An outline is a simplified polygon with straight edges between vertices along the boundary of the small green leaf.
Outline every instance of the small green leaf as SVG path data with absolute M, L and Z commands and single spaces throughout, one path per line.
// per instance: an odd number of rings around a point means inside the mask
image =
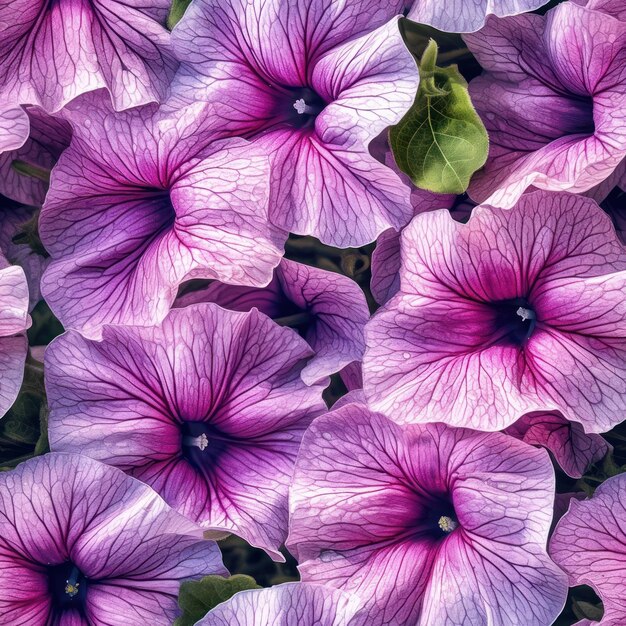
M 236 593 L 244 590 L 261 588 L 252 577 L 244 575 L 237 575 L 227 578 L 216 576 L 208 576 L 198 581 L 185 582 L 181 586 L 179 597 L 179 605 L 183 612 L 181 616 L 176 620 L 174 626 L 192 626 L 201 619 L 213 608 L 222 602 L 226 601 Z
M 422 57 L 420 65 L 420 84 L 415 102 L 405 116 L 390 132 L 390 143 L 398 167 L 409 176 L 416 186 L 435 192 L 461 194 L 467 189 L 471 177 L 486 161 L 488 149 L 488 135 L 471 102 L 466 83 L 456 66 L 441 68 L 436 66 L 437 44 L 431 40 Z
M 191 2 L 191 0 L 173 0 L 167 19 L 167 28 L 171 31 L 174 27 L 180 20 L 183 16 L 187 8 Z

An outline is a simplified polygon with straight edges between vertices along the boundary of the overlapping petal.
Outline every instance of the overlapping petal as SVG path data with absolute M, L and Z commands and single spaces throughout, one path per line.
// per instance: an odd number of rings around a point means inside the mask
M 180 283 L 191 278 L 210 278 L 243 285 L 266 285 L 280 259 L 286 234 L 270 225 L 267 218 L 268 160 L 242 139 L 220 140 L 212 130 L 218 122 L 202 105 L 185 108 L 170 118 L 154 107 L 137 109 L 114 115 L 97 96 L 74 103 L 69 113 L 74 125 L 74 138 L 55 168 L 39 222 L 41 238 L 52 259 L 42 281 L 42 291 L 52 309 L 66 327 L 97 337 L 104 323 L 148 324 L 161 322 L 171 306 Z
M 523 196 L 511 211 L 485 206 L 475 209 L 467 225 L 456 224 L 445 210 L 418 215 L 402 235 L 401 291 L 366 324 L 366 352 L 364 360 L 364 389 L 371 406 L 405 423 L 439 421 L 486 430 L 502 430 L 530 411 L 559 411 L 568 420 L 581 422 L 586 432 L 605 432 L 623 419 L 626 365 L 626 309 L 624 303 L 626 253 L 606 215 L 589 199 L 563 194 L 534 193 Z
M 17 469 L 0 475 L 0 579 L 4 592 L 0 593 L 0 625 L 19 623 L 28 626 L 43 626 L 51 623 L 68 624 L 106 623 L 112 616 L 132 626 L 143 626 L 148 618 L 152 624 L 170 624 L 177 612 L 176 597 L 180 581 L 209 574 L 226 574 L 216 543 L 202 540 L 202 529 L 168 507 L 153 490 L 118 470 L 82 456 L 62 454 L 50 454 L 22 463 Z M 142 601 L 123 604 L 133 594 Z M 76 593 L 67 587 L 70 581 L 80 590 Z
M 268 589 L 250 590 L 238 593 L 228 601 L 220 604 L 199 621 L 197 626 L 272 626 L 279 624 L 286 626 L 351 626 L 356 623 L 355 618 L 361 604 L 357 597 L 326 586 L 303 583 L 286 583 Z
M 0 417 L 4 415 L 16 399 L 22 382 L 28 345 L 25 332 L 29 328 L 31 321 L 28 314 L 29 306 L 29 295 L 27 282 L 22 268 L 9 265 L 4 257 L 0 252 Z
M 278 550 L 287 533 L 287 491 L 301 436 L 312 419 L 324 410 L 320 386 L 306 386 L 300 378 L 302 368 L 312 351 L 294 331 L 279 326 L 255 309 L 247 313 L 228 311 L 214 304 L 200 304 L 173 310 L 161 325 L 143 328 L 105 327 L 102 342 L 90 341 L 73 332 L 56 339 L 46 351 L 47 392 L 50 406 L 49 431 L 52 450 L 76 450 L 121 468 L 153 486 L 177 510 L 208 528 L 234 532 L 281 560 Z
M 23 145 L 28 136 L 29 130 L 29 124 L 28 117 L 24 110 L 18 106 L 4 105 L 0 110 L 0 153 L 16 149 Z
M 550 541 L 550 555 L 568 575 L 570 586 L 589 585 L 594 588 L 603 601 L 604 614 L 600 622 L 581 621 L 581 625 L 619 626 L 626 621 L 626 603 L 623 592 L 626 573 L 626 535 L 624 530 L 626 517 L 626 474 L 610 478 L 599 486 L 590 500 L 580 501 L 571 499 L 568 512 L 561 518 Z
M 585 433 L 580 423 L 570 422 L 557 412 L 547 412 L 545 413 L 533 413 L 526 415 L 505 430 L 505 432 L 527 443 L 544 447 L 551 452 L 562 469 L 570 476 L 576 478 L 582 477 L 593 463 L 600 461 L 611 448 L 605 439 L 599 435 Z
M 496 15 L 500 17 L 515 15 L 536 9 L 545 4 L 545 0 L 455 0 L 443 2 L 436 0 L 409 0 L 405 2 L 409 9 L 407 17 L 417 22 L 433 26 L 439 30 L 460 33 L 466 33 L 479 30 L 484 24 L 486 19 L 489 15 Z
M 184 62 L 172 88 L 171 106 L 196 98 L 218 103 L 223 124 L 233 132 L 256 140 L 272 160 L 270 215 L 275 224 L 294 233 L 315 235 L 324 242 L 343 247 L 371 243 L 385 228 L 402 226 L 409 218 L 408 192 L 395 174 L 379 164 L 368 152 L 367 145 L 388 126 L 398 121 L 412 103 L 419 82 L 416 67 L 402 40 L 395 15 L 397 8 L 366 0 L 343 1 L 315 0 L 306 4 L 274 0 L 258 5 L 236 1 L 201 0 L 191 6 L 173 33 L 174 45 Z
M 361 360 L 365 349 L 363 332 L 369 313 L 364 294 L 355 282 L 345 276 L 288 260 L 284 258 L 276 269 L 272 282 L 266 288 L 254 288 L 233 286 L 215 282 L 205 287 L 188 293 L 177 299 L 175 306 L 186 306 L 191 303 L 214 302 L 226 308 L 238 311 L 248 311 L 254 307 L 280 323 L 295 328 L 316 353 L 302 371 L 303 380 L 308 384 L 312 384 L 340 370 L 353 361 Z
M 51 112 L 58 111 L 71 100 L 83 93 L 106 87 L 117 111 L 163 99 L 177 65 L 171 50 L 169 33 L 164 26 L 171 3 L 167 0 L 152 0 L 147 3 L 137 0 L 81 0 L 51 3 L 46 0 L 3 0 L 0 4 L 0 34 L 3 44 L 0 54 L 0 93 L 20 104 L 36 104 Z
M 469 83 L 472 99 L 487 128 L 490 138 L 490 152 L 486 166 L 472 180 L 470 194 L 474 200 L 509 208 L 529 186 L 554 191 L 586 192 L 610 177 L 626 156 L 626 134 L 622 116 L 626 106 L 626 23 L 605 12 L 582 7 L 572 2 L 564 2 L 544 16 L 527 15 L 501 20 L 492 18 L 478 34 L 465 36 L 466 42 L 485 70 L 485 74 Z
M 554 476 L 546 453 L 498 433 L 481 433 L 434 424 L 403 427 L 354 403 L 317 419 L 304 437 L 295 472 L 290 504 L 290 534 L 287 546 L 297 555 L 303 580 L 328 584 L 360 596 L 374 616 L 391 625 L 457 624 L 465 626 L 551 623 L 560 611 L 566 595 L 565 577 L 548 557 L 545 550 L 552 513 Z
M 380 304 L 384 304 L 396 294 L 400 287 L 401 245 L 400 246 L 401 231 L 390 229 L 382 234 L 377 240 L 371 261 L 371 292 L 376 301 Z M 459 221 L 464 221 L 468 218 L 474 203 L 469 200 L 465 194 L 459 196 L 438 194 L 422 190 L 416 189 L 411 193 L 411 198 L 414 209 L 414 216 L 426 212 L 444 208 L 448 209 L 454 218 Z
M 22 204 L 40 207 L 43 203 L 48 184 L 40 177 L 26 175 L 17 172 L 13 165 L 14 161 L 18 161 L 27 166 L 33 166 L 44 174 L 49 173 L 64 149 L 69 145 L 71 137 L 71 129 L 68 122 L 60 118 L 49 115 L 37 107 L 27 107 L 24 112 L 27 117 L 27 139 L 14 149 L 4 152 L 0 151 L 0 194 Z

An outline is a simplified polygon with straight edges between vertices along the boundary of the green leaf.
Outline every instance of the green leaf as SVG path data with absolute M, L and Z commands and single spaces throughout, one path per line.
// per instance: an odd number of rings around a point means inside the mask
M 173 0 L 167 19 L 167 28 L 171 31 L 174 27 L 180 20 L 183 16 L 187 8 L 191 2 L 191 0 Z
M 192 626 L 201 619 L 214 607 L 230 598 L 237 592 L 249 589 L 257 589 L 261 588 L 252 577 L 244 575 L 236 575 L 228 578 L 217 576 L 208 576 L 198 581 L 190 581 L 182 584 L 179 596 L 179 605 L 183 613 L 175 622 L 174 626 Z
M 484 165 L 488 151 L 488 135 L 471 102 L 466 83 L 456 66 L 441 68 L 435 65 L 438 49 L 435 41 L 431 40 L 422 57 L 420 65 L 420 84 L 415 102 L 404 117 L 390 132 L 390 143 L 398 167 L 409 176 L 416 186 L 438 193 L 460 194 L 465 191 L 474 172 Z

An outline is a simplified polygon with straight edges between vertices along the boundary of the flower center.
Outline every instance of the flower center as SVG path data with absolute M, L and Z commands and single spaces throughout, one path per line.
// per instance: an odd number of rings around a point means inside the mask
M 513 344 L 520 347 L 526 344 L 535 330 L 537 319 L 536 312 L 528 301 L 524 297 L 494 302 L 489 305 L 494 312 L 494 328 L 495 343 L 505 342 Z
M 81 610 L 84 608 L 87 592 L 87 579 L 77 566 L 68 561 L 68 562 L 48 568 L 48 574 L 49 590 L 52 598 L 52 602 L 56 609 L 62 611 L 72 609 L 77 609 Z
M 287 97 L 290 101 L 290 111 L 287 116 L 289 124 L 298 128 L 305 128 L 313 125 L 318 114 L 325 108 L 326 104 L 322 98 L 312 90 L 308 88 L 302 88 L 298 89 L 289 89 Z
M 181 426 L 181 448 L 182 456 L 192 465 L 197 469 L 206 470 L 213 466 L 221 455 L 226 449 L 230 442 L 229 438 L 207 423 L 199 421 L 184 421 Z
M 458 522 L 450 516 L 446 515 L 442 515 L 438 521 L 438 525 L 441 530 L 442 531 L 447 534 L 455 530 L 458 526 Z

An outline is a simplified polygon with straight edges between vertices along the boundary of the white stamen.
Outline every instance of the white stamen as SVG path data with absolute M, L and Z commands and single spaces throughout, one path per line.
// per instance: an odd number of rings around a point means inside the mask
M 315 109 L 311 106 L 307 105 L 304 99 L 298 99 L 293 105 L 298 114 L 302 115 L 304 114 L 308 114 L 312 115 L 316 113 Z
M 439 528 L 444 532 L 449 533 L 453 531 L 458 527 L 458 523 L 449 516 L 441 516 L 438 522 Z
M 519 307 L 516 312 L 517 315 L 521 317 L 523 321 L 533 320 L 536 319 L 536 315 L 534 311 L 530 309 L 522 307 Z
M 202 433 L 202 434 L 196 437 L 187 436 L 183 438 L 183 445 L 191 447 L 198 447 L 202 452 L 208 447 L 209 443 L 208 438 L 206 434 Z

